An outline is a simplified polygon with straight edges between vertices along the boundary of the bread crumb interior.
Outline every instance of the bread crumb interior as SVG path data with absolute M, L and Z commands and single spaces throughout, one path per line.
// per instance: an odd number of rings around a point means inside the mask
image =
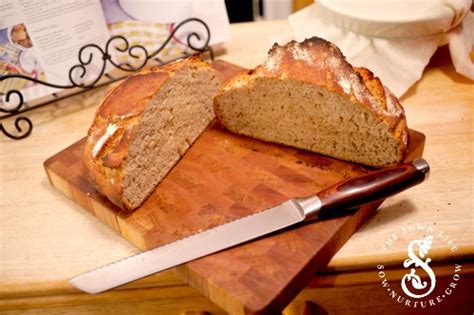
M 219 81 L 214 71 L 205 68 L 186 66 L 175 73 L 162 87 L 159 92 L 152 99 L 142 115 L 141 123 L 129 146 L 129 151 L 125 161 L 123 185 L 124 189 L 123 194 L 125 201 L 133 207 L 139 206 L 153 191 L 158 184 L 168 173 L 207 126 L 214 119 L 214 113 L 212 107 L 212 100 L 219 87 Z
M 219 96 L 217 102 L 217 110 L 222 123 L 231 131 L 263 140 L 287 145 L 306 150 L 316 152 L 341 159 L 378 167 L 396 164 L 401 158 L 402 153 L 388 125 L 376 117 L 364 107 L 355 105 L 347 98 L 324 88 L 305 83 L 292 80 L 282 80 L 274 78 L 254 77 L 244 85 L 240 85 L 232 89 L 227 89 L 225 93 Z

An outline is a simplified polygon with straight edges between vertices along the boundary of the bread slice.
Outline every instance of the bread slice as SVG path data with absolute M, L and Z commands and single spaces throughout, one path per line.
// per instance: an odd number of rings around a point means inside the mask
M 374 167 L 383 167 L 403 162 L 407 150 L 408 134 L 404 111 L 396 97 L 367 69 L 352 67 L 335 45 L 317 37 L 313 37 L 300 43 L 293 41 L 283 46 L 275 44 L 269 52 L 268 58 L 264 64 L 237 76 L 224 85 L 214 101 L 214 107 L 217 118 L 229 131 L 267 141 L 274 142 Z
M 197 56 L 162 67 L 156 68 L 131 76 L 110 92 L 100 105 L 88 134 L 83 156 L 83 160 L 90 180 L 98 190 L 115 204 L 123 209 L 132 210 L 140 206 L 214 118 L 212 100 L 220 85 L 217 73 L 209 64 L 200 61 Z

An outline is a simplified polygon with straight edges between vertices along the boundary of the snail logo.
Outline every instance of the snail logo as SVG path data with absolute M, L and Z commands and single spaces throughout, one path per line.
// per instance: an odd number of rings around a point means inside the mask
M 413 298 L 419 299 L 427 296 L 435 289 L 436 283 L 436 277 L 433 271 L 429 265 L 431 259 L 427 257 L 423 260 L 431 248 L 433 240 L 433 236 L 431 235 L 422 240 L 415 240 L 409 243 L 408 248 L 408 259 L 405 260 L 403 264 L 404 268 L 408 268 L 414 265 L 411 269 L 410 273 L 404 275 L 401 281 L 401 286 L 404 293 Z M 429 277 L 429 289 L 427 290 L 428 285 L 427 281 L 422 281 L 419 275 L 416 274 L 416 269 L 421 267 Z M 418 256 L 416 253 L 416 247 L 418 247 Z M 410 285 L 406 286 L 408 282 Z M 415 292 L 412 291 L 414 288 Z M 421 293 L 417 293 L 421 291 Z

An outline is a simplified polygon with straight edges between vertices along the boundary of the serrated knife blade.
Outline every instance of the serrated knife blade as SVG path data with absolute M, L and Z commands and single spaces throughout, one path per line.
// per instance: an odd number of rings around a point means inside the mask
M 139 254 L 132 256 L 94 270 L 84 273 L 69 280 L 69 283 L 81 290 L 92 294 L 102 292 L 141 278 L 234 246 L 302 222 L 318 218 L 323 219 L 337 215 L 343 215 L 366 203 L 386 198 L 422 182 L 425 178 L 429 171 L 429 164 L 423 159 L 418 159 L 413 162 L 371 173 L 339 183 L 324 190 L 316 195 L 303 198 L 290 199 L 275 207 L 230 222 L 193 235 Z
M 236 245 L 294 224 L 304 220 L 304 215 L 292 201 L 286 201 L 281 205 L 210 229 L 205 231 L 130 257 L 71 279 L 70 283 L 80 289 L 89 293 L 97 293 L 146 276 Z

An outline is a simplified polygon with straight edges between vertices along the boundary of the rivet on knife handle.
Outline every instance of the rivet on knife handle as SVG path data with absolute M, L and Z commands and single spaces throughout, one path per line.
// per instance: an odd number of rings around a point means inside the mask
M 306 221 L 317 218 L 321 219 L 343 214 L 341 211 L 350 211 L 363 205 L 371 202 L 384 199 L 420 183 L 428 177 L 430 167 L 426 160 L 420 158 L 411 162 L 370 173 L 366 175 L 338 183 L 320 192 L 316 195 L 303 198 L 297 198 L 293 199 L 302 209 L 304 213 Z

